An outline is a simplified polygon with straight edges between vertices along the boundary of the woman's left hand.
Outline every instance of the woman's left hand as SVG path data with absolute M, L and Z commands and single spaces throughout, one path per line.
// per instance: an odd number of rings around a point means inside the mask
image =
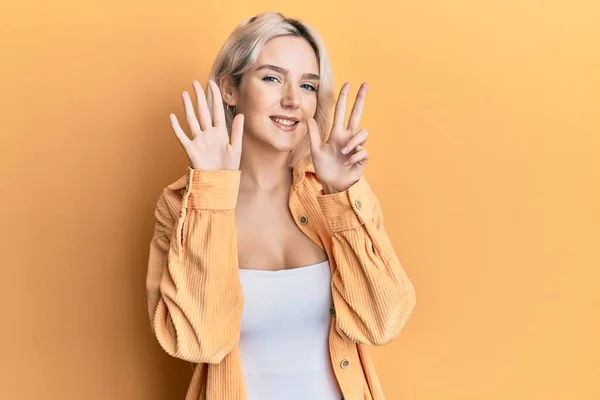
M 340 94 L 336 103 L 334 119 L 330 136 L 325 143 L 321 137 L 316 121 L 312 118 L 307 121 L 308 129 L 308 134 L 310 138 L 312 158 L 316 174 L 323 186 L 324 194 L 343 192 L 359 180 L 368 161 L 368 154 L 364 147 L 369 133 L 364 129 L 356 131 L 361 117 L 368 87 L 366 83 L 362 84 L 359 90 L 349 118 L 348 127 L 344 128 L 347 101 L 350 87 L 349 83 L 345 83 L 340 90 Z

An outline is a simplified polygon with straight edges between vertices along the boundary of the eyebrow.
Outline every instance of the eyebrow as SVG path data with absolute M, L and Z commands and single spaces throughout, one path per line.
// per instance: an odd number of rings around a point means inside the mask
M 286 69 L 273 65 L 267 64 L 265 64 L 260 66 L 255 70 L 257 71 L 265 69 L 269 69 L 284 75 L 286 75 L 290 72 Z M 302 79 L 317 80 L 319 80 L 319 75 L 311 73 L 305 73 L 302 75 Z

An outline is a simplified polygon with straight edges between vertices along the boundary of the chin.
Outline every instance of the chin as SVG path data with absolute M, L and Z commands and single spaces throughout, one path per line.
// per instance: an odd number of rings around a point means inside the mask
M 278 151 L 283 152 L 290 152 L 296 148 L 300 141 L 298 140 L 291 141 L 285 140 L 272 140 L 274 141 L 270 141 L 270 145 L 275 149 Z
M 289 152 L 296 148 L 299 145 L 306 133 L 305 129 L 302 129 L 302 127 L 297 127 L 300 128 L 293 132 L 283 132 L 276 128 L 269 130 L 270 136 L 268 140 L 272 147 L 282 152 Z
M 253 136 L 254 140 L 261 143 L 264 146 L 279 152 L 285 152 L 289 153 L 297 147 L 307 133 L 306 124 L 299 125 L 295 130 L 287 132 L 277 128 L 269 119 L 268 122 L 249 126 L 244 134 Z M 253 133 L 257 131 L 257 135 Z

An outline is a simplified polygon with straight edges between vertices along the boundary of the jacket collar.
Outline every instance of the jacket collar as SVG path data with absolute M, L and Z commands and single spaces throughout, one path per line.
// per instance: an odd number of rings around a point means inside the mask
M 299 185 L 307 173 L 315 173 L 315 169 L 313 163 L 309 160 L 306 159 L 299 162 L 293 169 L 293 185 Z
M 306 160 L 306 159 L 299 162 L 293 169 L 293 185 L 296 186 L 300 184 L 304 178 L 307 173 L 315 174 L 315 169 L 313 164 L 310 160 Z M 185 187 L 187 183 L 188 177 L 191 171 L 189 166 L 186 173 L 177 180 L 169 185 L 168 184 L 168 188 L 172 190 L 177 190 L 181 189 Z

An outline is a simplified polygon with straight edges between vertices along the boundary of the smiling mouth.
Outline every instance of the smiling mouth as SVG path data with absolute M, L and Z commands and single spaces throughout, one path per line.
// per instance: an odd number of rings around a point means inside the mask
M 299 121 L 295 121 L 287 119 L 280 118 L 274 117 L 270 117 L 271 120 L 275 122 L 275 123 L 284 127 L 293 127 L 298 124 Z

